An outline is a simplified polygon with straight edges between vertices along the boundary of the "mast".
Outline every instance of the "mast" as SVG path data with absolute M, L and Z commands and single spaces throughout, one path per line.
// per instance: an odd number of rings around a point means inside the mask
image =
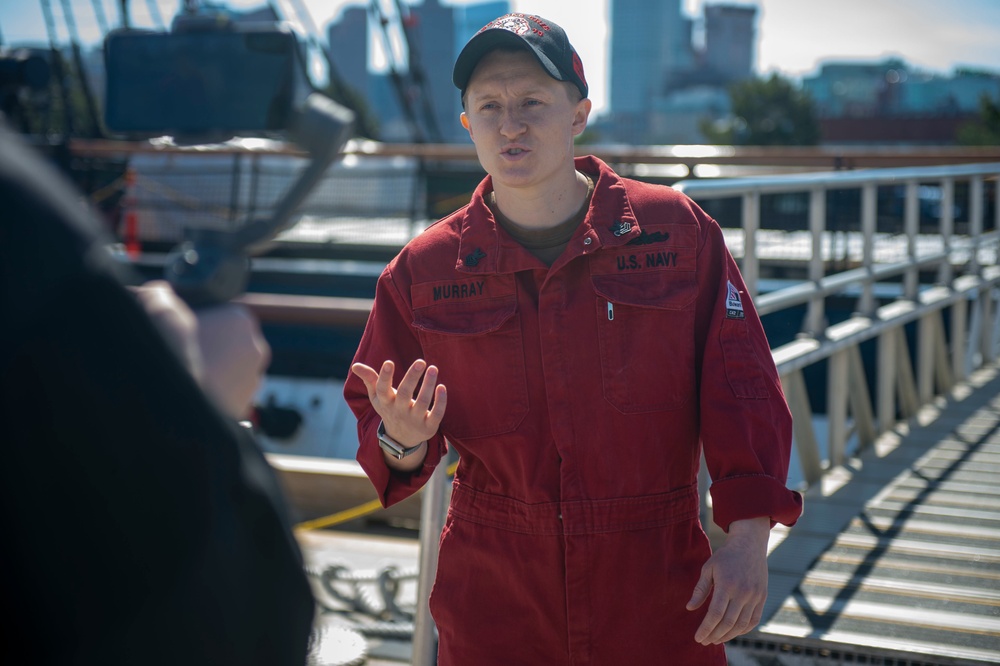
M 100 126 L 99 115 L 92 91 L 86 73 L 75 22 L 69 0 L 62 0 L 64 18 L 70 38 L 71 48 L 79 82 L 84 99 L 90 123 L 88 135 L 92 137 L 100 137 L 103 133 Z

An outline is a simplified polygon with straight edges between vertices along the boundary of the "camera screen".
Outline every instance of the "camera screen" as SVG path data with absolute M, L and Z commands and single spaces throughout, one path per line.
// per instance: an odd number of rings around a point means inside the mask
M 286 128 L 291 110 L 296 79 L 295 60 L 296 40 L 291 33 L 276 31 L 241 32 L 155 33 L 125 32 L 108 35 L 105 46 L 107 84 L 105 104 L 105 122 L 109 130 L 118 133 L 154 135 L 203 135 L 277 131 Z

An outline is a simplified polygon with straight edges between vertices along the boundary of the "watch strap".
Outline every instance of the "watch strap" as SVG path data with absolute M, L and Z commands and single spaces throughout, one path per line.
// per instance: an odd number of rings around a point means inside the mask
M 380 448 L 395 459 L 400 460 L 418 451 L 427 442 L 424 441 L 412 447 L 406 448 L 388 435 L 385 430 L 384 422 L 380 422 L 377 431 L 377 437 L 379 442 Z

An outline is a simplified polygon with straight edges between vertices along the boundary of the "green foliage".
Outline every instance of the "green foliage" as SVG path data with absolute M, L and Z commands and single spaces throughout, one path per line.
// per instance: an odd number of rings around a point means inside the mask
M 733 85 L 730 90 L 732 117 L 714 122 L 703 120 L 699 128 L 710 142 L 721 144 L 746 145 L 816 145 L 821 137 L 815 105 L 810 95 L 797 87 L 789 80 L 774 73 L 767 79 L 753 79 Z
M 963 145 L 976 146 L 991 146 L 1000 145 L 1000 104 L 985 94 L 980 98 L 980 118 L 976 121 L 965 124 L 958 129 L 958 142 Z

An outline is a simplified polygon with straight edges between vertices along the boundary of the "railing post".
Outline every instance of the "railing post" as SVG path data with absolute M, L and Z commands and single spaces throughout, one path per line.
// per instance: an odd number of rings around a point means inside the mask
M 859 346 L 854 344 L 845 351 L 849 356 L 848 391 L 851 411 L 853 415 L 858 437 L 858 449 L 863 449 L 874 443 L 877 437 L 867 380 Z
M 966 353 L 968 346 L 968 301 L 967 296 L 963 294 L 961 298 L 957 299 L 951 307 L 951 330 L 952 334 L 951 345 L 951 356 L 952 374 L 955 382 L 963 381 L 968 376 L 966 364 Z
M 917 364 L 917 376 L 918 396 L 920 404 L 928 404 L 934 396 L 934 354 L 935 340 L 933 322 L 931 318 L 934 314 L 929 312 L 921 316 L 918 323 L 918 351 L 916 356 Z
M 759 260 L 757 254 L 757 234 L 760 224 L 760 194 L 756 191 L 751 191 L 743 195 L 742 202 L 742 223 L 744 235 L 744 255 L 742 260 L 741 273 L 749 295 L 753 300 L 758 294 L 759 270 Z
M 829 435 L 829 456 L 831 468 L 842 465 L 846 458 L 848 389 L 849 361 L 846 349 L 833 354 L 828 360 L 827 412 Z
M 951 260 L 954 226 L 954 179 L 946 178 L 941 181 L 941 189 L 942 195 L 940 213 L 940 232 L 942 239 L 942 250 L 945 255 L 945 259 L 939 269 L 939 283 L 950 287 L 953 279 L 953 268 Z
M 906 184 L 904 214 L 904 229 L 906 236 L 907 258 L 911 265 L 904 277 L 904 295 L 907 299 L 916 300 L 918 295 L 919 283 L 919 269 L 916 264 L 917 252 L 916 242 L 919 231 L 919 182 L 910 180 Z
M 883 433 L 889 432 L 894 426 L 896 421 L 896 387 L 897 383 L 896 362 L 896 336 L 894 330 L 887 330 L 879 335 L 878 340 L 877 363 L 877 398 L 878 432 Z
M 810 191 L 809 218 L 812 252 L 809 265 L 809 279 L 817 283 L 824 277 L 825 269 L 823 246 L 826 216 L 826 190 L 821 187 L 816 187 Z M 821 336 L 825 328 L 824 296 L 817 295 L 809 300 L 804 331 L 815 337 Z
M 966 374 L 970 373 L 977 368 L 982 358 L 981 351 L 984 327 L 983 307 L 984 295 L 982 289 L 977 289 L 974 294 L 972 306 L 973 310 L 969 327 L 970 328 L 965 358 L 965 364 Z
M 901 414 L 908 419 L 916 415 L 920 407 L 919 397 L 914 376 L 905 329 L 901 326 L 893 329 L 896 340 L 895 344 L 896 356 L 896 374 L 897 388 Z
M 812 421 L 812 410 L 810 404 L 806 385 L 801 370 L 795 370 L 781 377 L 782 388 L 788 402 L 793 419 L 793 427 L 796 446 L 801 468 L 807 487 L 812 487 L 821 480 L 823 472 L 823 467 L 815 434 Z
M 948 352 L 948 343 L 944 325 L 944 313 L 942 309 L 934 312 L 933 324 L 936 342 L 934 352 L 934 361 L 935 373 L 940 391 L 944 393 L 951 391 L 955 383 L 954 374 L 951 370 Z
M 971 274 L 978 275 L 982 272 L 979 260 L 979 252 L 983 233 L 984 213 L 983 199 L 984 191 L 984 184 L 982 176 L 973 176 L 970 181 L 969 206 L 970 213 L 969 217 L 971 253 L 969 270 Z M 1000 209 L 1000 201 L 998 201 L 998 209 Z
M 443 528 L 447 496 L 448 476 L 444 460 L 437 467 L 423 490 L 421 509 L 419 574 L 413 643 L 412 666 L 433 666 L 437 660 L 437 644 L 434 621 L 430 614 L 428 602 L 432 586 L 436 575 L 439 539 Z
M 861 219 L 861 227 L 863 239 L 863 266 L 869 274 L 863 285 L 862 295 L 858 305 L 859 312 L 869 317 L 875 312 L 874 281 L 870 274 L 874 263 L 874 246 L 877 216 L 877 187 L 873 182 L 863 185 L 862 192 Z

